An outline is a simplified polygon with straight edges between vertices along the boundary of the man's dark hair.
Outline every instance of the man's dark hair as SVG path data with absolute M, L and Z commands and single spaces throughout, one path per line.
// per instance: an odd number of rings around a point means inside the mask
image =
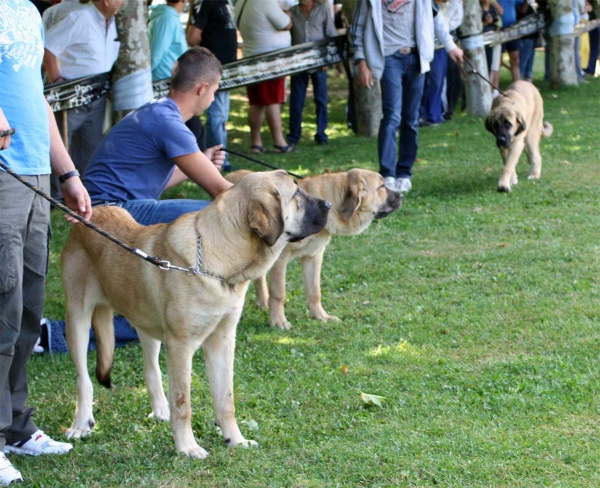
M 178 58 L 172 69 L 171 88 L 176 91 L 185 92 L 189 91 L 199 82 L 215 83 L 222 74 L 222 66 L 218 59 L 207 49 L 202 47 L 193 47 L 188 50 Z

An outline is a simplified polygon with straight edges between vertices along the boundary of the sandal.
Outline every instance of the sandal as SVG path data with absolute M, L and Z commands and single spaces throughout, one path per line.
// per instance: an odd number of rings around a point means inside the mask
M 290 144 L 286 146 L 282 146 L 274 145 L 275 152 L 278 153 L 282 153 L 280 154 L 294 152 L 296 149 L 294 145 Z
M 267 151 L 267 149 L 260 145 L 252 145 L 250 149 L 250 152 L 254 154 L 266 153 Z

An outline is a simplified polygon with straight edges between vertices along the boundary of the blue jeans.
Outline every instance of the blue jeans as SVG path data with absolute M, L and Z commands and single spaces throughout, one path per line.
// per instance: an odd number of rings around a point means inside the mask
M 430 66 L 430 70 L 426 76 L 421 112 L 422 112 L 422 117 L 425 121 L 433 123 L 439 123 L 443 122 L 442 94 L 447 68 L 447 54 L 445 49 L 439 49 L 435 51 L 433 59 Z
M 588 65 L 584 71 L 589 74 L 593 75 L 595 74 L 596 64 L 599 52 L 600 42 L 600 26 L 588 32 L 589 33 L 590 53 Z
M 147 226 L 162 223 L 169 223 L 175 220 L 180 216 L 184 214 L 201 210 L 210 204 L 210 201 L 185 199 L 162 200 L 160 201 L 149 199 L 142 199 L 140 200 L 133 200 L 117 203 L 117 205 L 128 211 L 139 224 Z
M 418 143 L 418 123 L 421 100 L 423 92 L 425 76 L 420 73 L 420 64 L 417 52 L 405 55 L 398 53 L 385 57 L 385 66 L 381 80 L 382 102 L 383 117 L 380 126 L 378 137 L 378 148 L 380 168 L 380 173 L 385 177 L 411 177 L 411 170 L 416 158 Z M 400 136 L 398 160 L 396 154 L 396 134 L 400 126 Z
M 214 100 L 205 112 L 206 114 L 206 144 L 208 148 L 221 144 L 227 148 L 227 133 L 226 124 L 228 120 L 230 108 L 230 91 L 217 91 L 214 95 Z M 226 159 L 227 161 L 227 152 Z
M 533 66 L 535 54 L 535 45 L 536 39 L 524 38 L 521 40 L 521 44 L 519 52 L 520 72 L 521 78 L 526 79 L 532 79 Z
M 313 86 L 314 100 L 316 108 L 317 128 L 317 132 L 314 139 L 318 142 L 323 141 L 329 141 L 325 132 L 328 122 L 327 107 L 328 103 L 327 82 L 327 73 L 323 71 L 318 71 L 310 74 L 306 72 L 291 76 L 290 108 L 289 133 L 287 137 L 288 143 L 297 144 L 301 137 L 302 127 L 302 114 L 305 102 L 309 76 Z

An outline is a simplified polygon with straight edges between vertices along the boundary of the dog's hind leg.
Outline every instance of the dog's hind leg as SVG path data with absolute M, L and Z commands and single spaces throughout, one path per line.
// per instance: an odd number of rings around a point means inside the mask
M 315 255 L 305 257 L 301 259 L 303 279 L 307 302 L 311 315 L 314 319 L 323 321 L 334 320 L 339 320 L 337 317 L 329 315 L 322 307 L 321 296 L 321 287 L 320 282 L 322 265 L 325 248 L 323 248 Z
M 92 310 L 87 308 L 72 306 L 67 297 L 66 328 L 66 336 L 68 348 L 74 363 L 77 376 L 77 399 L 74 419 L 72 425 L 66 432 L 67 438 L 80 438 L 90 434 L 95 424 L 92 408 L 93 400 L 93 386 L 87 368 L 87 353 L 92 316 Z
M 148 417 L 161 421 L 168 421 L 170 416 L 168 402 L 164 392 L 161 373 L 159 363 L 159 356 L 161 343 L 140 329 L 136 329 L 139 337 L 143 352 L 144 366 L 144 376 L 147 387 L 152 409 L 152 413 Z
M 522 153 L 524 146 L 524 142 L 523 137 L 516 137 L 513 141 L 509 149 L 503 154 L 504 164 L 503 170 L 498 183 L 498 191 L 503 192 L 511 192 L 511 184 L 516 175 L 516 166 Z
M 236 327 L 240 314 L 232 314 L 225 317 L 216 329 L 205 340 L 202 347 L 204 352 L 206 367 L 215 414 L 216 423 L 221 429 L 226 444 L 230 447 L 240 446 L 245 447 L 256 444 L 256 441 L 246 440 L 241 433 L 235 417 L 235 411 L 233 385 L 233 376 Z
M 196 441 L 191 426 L 191 406 L 190 389 L 192 366 L 192 360 L 195 350 L 188 337 L 171 337 L 166 337 L 165 344 L 167 351 L 168 393 L 170 412 L 170 423 L 175 443 L 176 451 L 184 453 L 188 456 L 195 459 L 202 459 L 208 457 L 208 452 L 199 446 Z

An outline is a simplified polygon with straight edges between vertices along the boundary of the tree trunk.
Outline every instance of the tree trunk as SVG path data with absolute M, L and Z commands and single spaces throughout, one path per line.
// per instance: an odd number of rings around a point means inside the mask
M 482 30 L 483 30 L 481 18 L 482 12 L 480 4 L 478 0 L 464 0 L 464 19 L 459 29 L 460 36 L 464 38 L 463 43 L 464 56 L 473 65 L 473 69 L 465 60 L 464 69 L 467 74 L 465 85 L 467 104 L 467 113 L 472 116 L 477 116 L 484 117 L 488 115 L 491 108 L 492 99 L 490 85 L 479 76 L 471 71 L 474 69 L 479 73 L 489 80 L 489 72 L 485 52 L 483 45 Z
M 153 99 L 150 65 L 150 51 L 148 35 L 148 13 L 145 0 L 126 0 L 116 17 L 117 28 L 120 44 L 119 55 L 112 72 L 112 101 L 115 114 L 116 122 L 130 111 Z
M 578 79 L 575 67 L 574 38 L 570 35 L 573 31 L 573 26 L 572 4 L 571 0 L 550 0 L 549 3 L 553 21 L 549 29 L 550 43 L 549 41 L 550 57 L 550 87 L 557 88 L 564 86 L 578 86 Z
M 382 117 L 381 92 L 379 83 L 376 83 L 374 87 L 370 89 L 359 87 L 354 76 L 348 81 L 351 85 L 349 92 L 354 95 L 349 98 L 349 104 L 353 104 L 355 116 L 355 121 L 353 121 L 352 128 L 356 134 L 371 137 L 376 137 L 378 133 L 380 124 Z M 348 23 L 348 30 L 353 18 L 356 0 L 343 0 L 342 5 L 344 15 Z M 350 60 L 350 73 L 356 75 L 356 69 Z

